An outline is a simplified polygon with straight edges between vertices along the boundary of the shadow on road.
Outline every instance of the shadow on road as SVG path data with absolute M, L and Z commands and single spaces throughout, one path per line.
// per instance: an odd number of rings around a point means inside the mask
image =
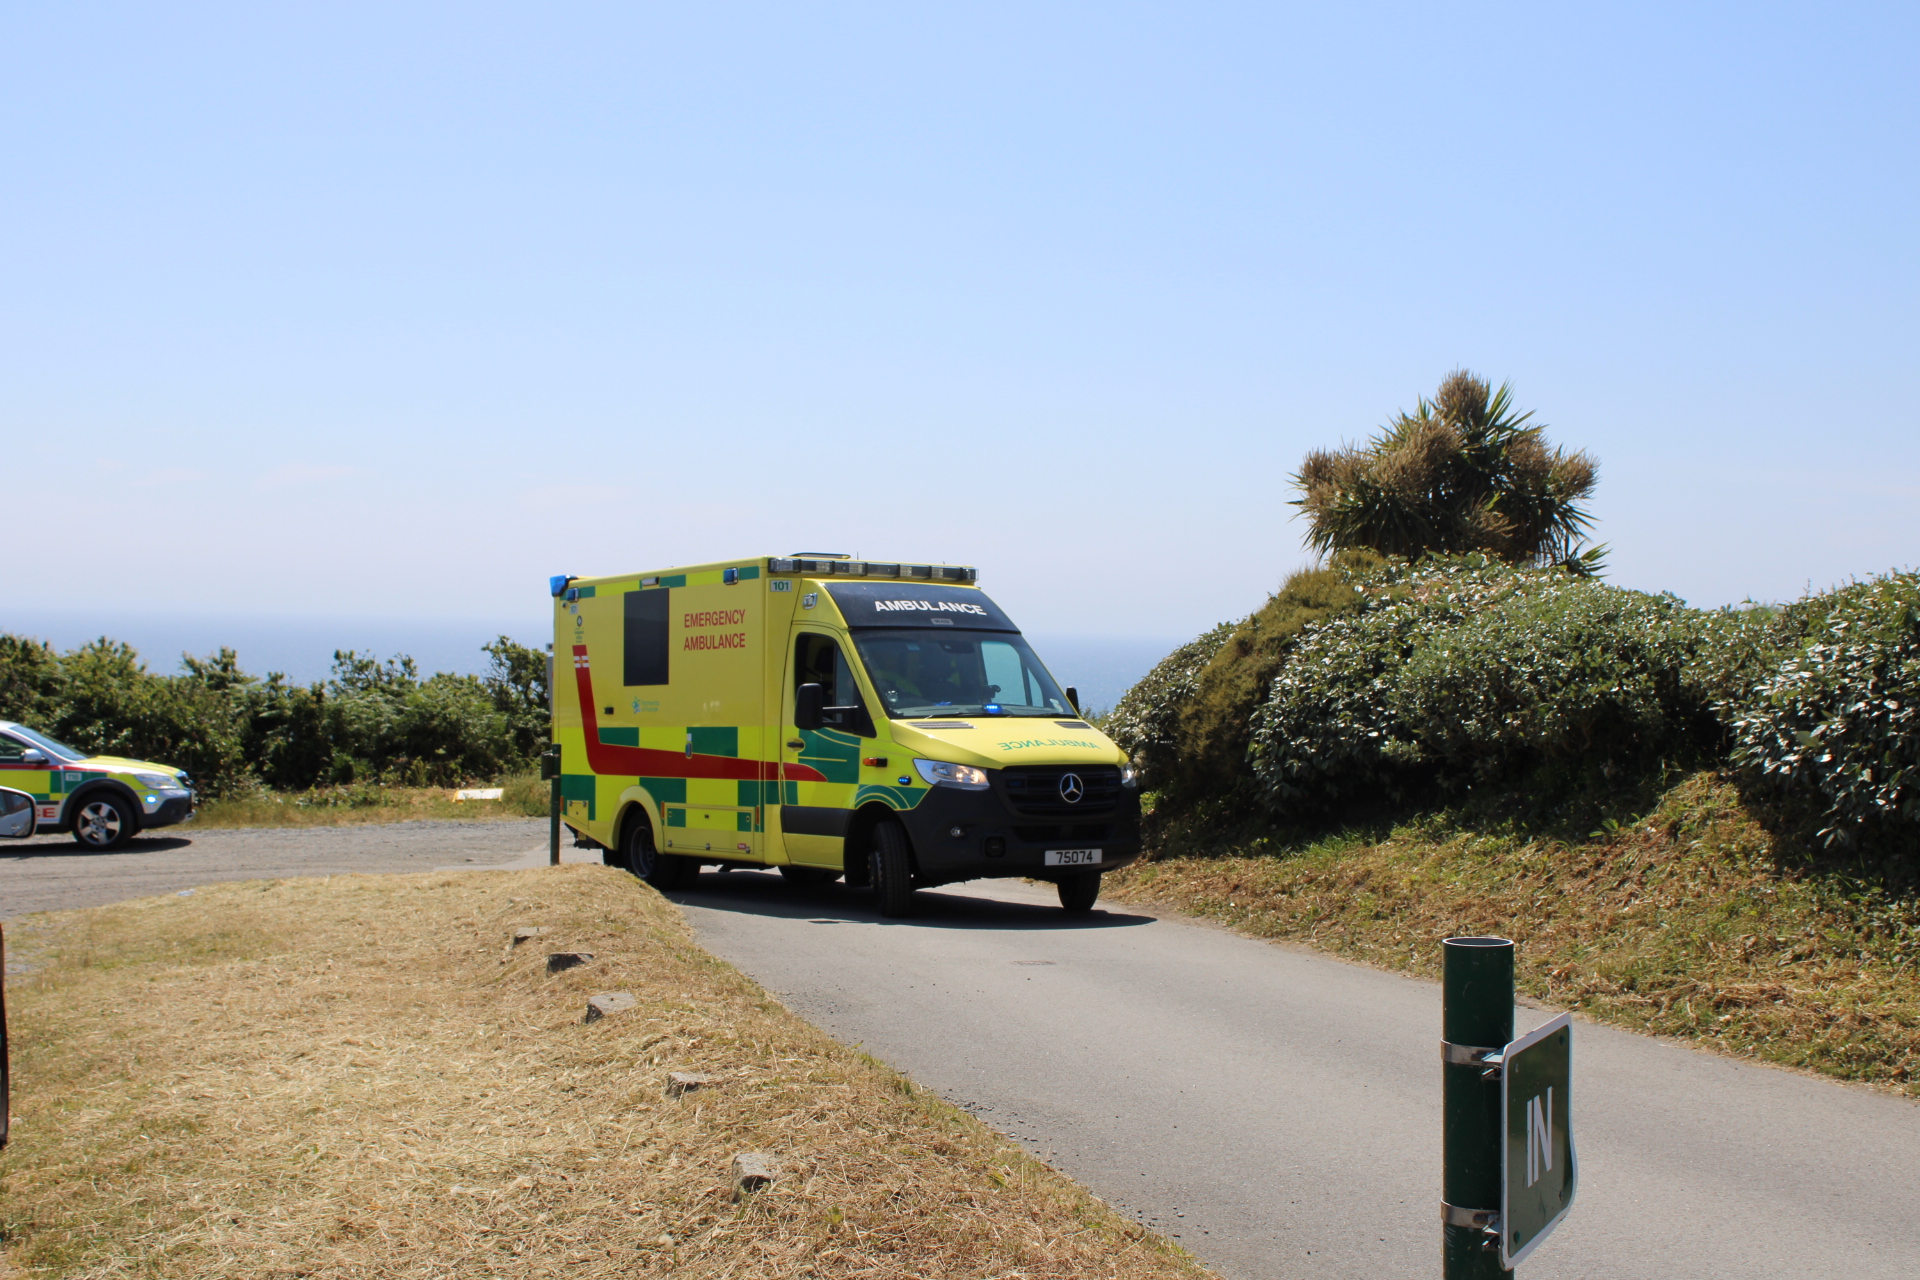
M 98 857 L 111 858 L 124 855 L 160 853 L 189 847 L 194 843 L 189 838 L 178 836 L 134 836 L 119 848 L 108 850 L 89 848 L 68 837 L 57 836 L 33 837 L 26 841 L 10 845 L 0 852 L 0 862 L 28 861 L 38 856 L 83 857 Z
M 861 923 L 924 928 L 1052 931 L 1128 927 L 1155 923 L 1154 917 L 1096 908 L 1089 916 L 1067 916 L 1054 904 L 1003 901 L 932 889 L 915 893 L 916 914 L 903 918 L 883 918 L 873 906 L 871 892 L 842 884 L 800 885 L 789 883 L 776 872 L 740 871 L 725 873 L 703 872 L 692 887 L 668 893 L 671 900 L 708 909 L 809 921 L 821 925 Z

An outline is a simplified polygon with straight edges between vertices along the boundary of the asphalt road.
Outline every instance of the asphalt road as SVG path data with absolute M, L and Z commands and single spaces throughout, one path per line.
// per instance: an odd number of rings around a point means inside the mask
M 31 912 L 80 908 L 176 891 L 212 882 L 331 874 L 426 872 L 444 865 L 498 865 L 521 859 L 536 846 L 545 851 L 548 823 L 544 819 L 461 822 L 431 821 L 321 828 L 196 830 L 189 824 L 159 829 L 109 853 L 86 852 L 68 836 L 42 836 L 0 843 L 0 921 Z
M 877 919 L 863 894 L 837 886 L 797 890 L 772 873 L 709 873 L 678 898 L 704 941 L 839 1039 L 860 1044 L 984 1119 L 1116 1205 L 1174 1236 L 1231 1280 L 1258 1277 L 1430 1277 L 1438 1274 L 1439 998 L 1437 987 L 1174 918 L 1116 907 L 1075 923 L 1058 914 L 1050 891 L 1004 881 L 921 893 L 925 913 L 906 922 Z M 1568 1221 L 1525 1267 L 1526 1280 L 1847 1276 L 1851 1280 L 1920 1276 L 1920 1106 L 1585 1023 L 1577 1026 L 1574 1106 L 1582 1166 L 1580 1199 Z M 544 863 L 545 823 L 512 821 L 279 830 L 159 832 L 112 854 L 85 854 L 61 837 L 0 845 L 0 919 L 169 892 L 222 880 Z M 566 849 L 567 861 L 599 861 L 595 853 Z M 1521 1030 L 1547 1015 L 1522 1009 Z
M 876 1055 L 980 1116 L 1109 1201 L 1174 1236 L 1226 1277 L 1431 1277 L 1439 1275 L 1440 1003 L 1438 986 L 1121 907 L 1075 924 L 1058 915 L 1051 891 L 1000 881 L 923 893 L 924 915 L 900 922 L 877 919 L 864 896 L 839 886 L 796 890 L 771 873 L 706 874 L 678 899 L 706 943 L 827 1031 Z M 1575 1031 L 1574 1102 L 1582 1188 L 1570 1218 L 1523 1268 L 1527 1279 L 1912 1278 L 1920 1274 L 1920 1107 L 1902 1100 L 1585 1023 Z M 1522 1032 L 1550 1015 L 1521 1009 Z

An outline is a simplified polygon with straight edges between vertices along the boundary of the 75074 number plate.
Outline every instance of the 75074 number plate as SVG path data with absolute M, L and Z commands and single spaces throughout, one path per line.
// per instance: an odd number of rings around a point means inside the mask
M 1047 850 L 1044 854 L 1044 866 L 1077 866 L 1097 864 L 1102 860 L 1102 850 L 1096 849 L 1075 849 Z

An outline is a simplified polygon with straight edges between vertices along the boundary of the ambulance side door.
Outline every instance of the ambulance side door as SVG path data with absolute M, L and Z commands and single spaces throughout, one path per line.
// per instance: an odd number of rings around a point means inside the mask
M 859 779 L 863 724 L 857 715 L 847 727 L 827 725 L 802 731 L 795 723 L 795 693 L 801 684 L 821 683 L 827 707 L 854 706 L 866 709 L 850 665 L 854 657 L 848 638 L 825 627 L 794 626 L 787 648 L 786 676 L 781 688 L 781 827 L 788 859 L 795 864 L 843 869 L 844 844 Z

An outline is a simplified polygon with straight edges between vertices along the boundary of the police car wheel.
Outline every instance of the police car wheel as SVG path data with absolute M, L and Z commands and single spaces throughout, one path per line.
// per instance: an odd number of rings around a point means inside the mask
M 1101 885 L 1101 873 L 1097 871 L 1080 871 L 1063 876 L 1056 882 L 1061 907 L 1067 914 L 1084 914 L 1090 912 L 1098 898 Z
M 779 872 L 788 883 L 796 885 L 823 885 L 838 880 L 840 873 L 826 868 L 784 864 L 779 867 Z
M 880 822 L 874 829 L 871 857 L 871 882 L 880 914 L 886 917 L 901 917 L 911 914 L 913 907 L 913 892 L 910 844 L 904 829 L 897 821 Z
M 122 846 L 135 832 L 135 822 L 130 808 L 124 800 L 111 794 L 96 793 L 84 798 L 74 816 L 72 830 L 73 839 L 84 847 L 95 850 L 110 850 Z

